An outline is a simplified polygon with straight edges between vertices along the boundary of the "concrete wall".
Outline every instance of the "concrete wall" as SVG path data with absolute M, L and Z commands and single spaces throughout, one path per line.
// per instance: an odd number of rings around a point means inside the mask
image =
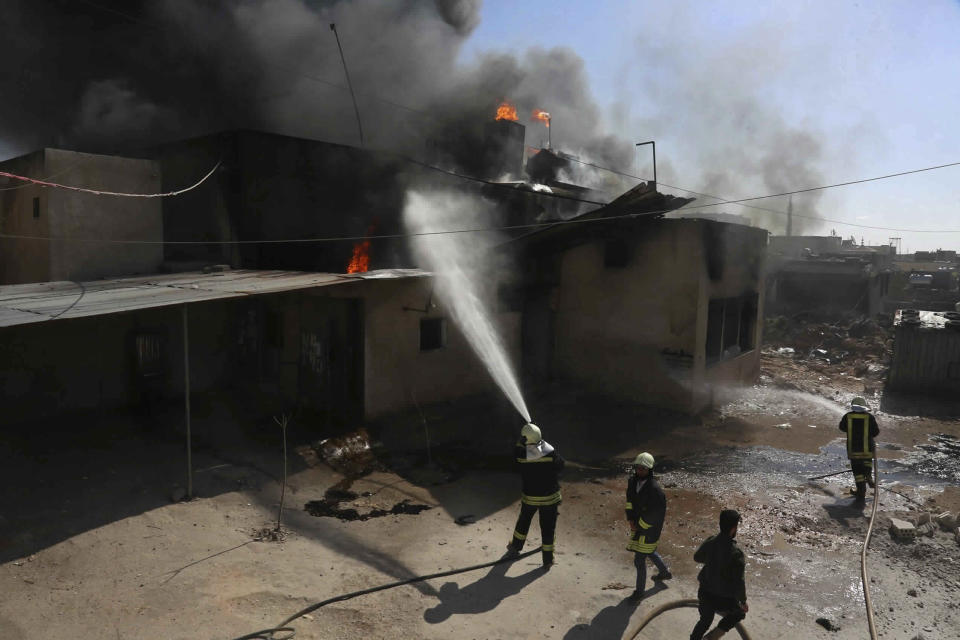
M 157 399 L 182 397 L 184 380 L 181 306 L 96 317 L 43 323 L 0 329 L 0 394 L 5 400 L 0 423 L 5 424 L 85 410 L 108 409 L 138 404 L 142 389 L 135 377 L 133 335 L 140 331 L 156 332 L 163 336 L 164 372 L 156 387 Z M 234 372 L 233 328 L 237 304 L 232 301 L 198 303 L 189 307 L 191 388 L 196 393 L 231 385 Z
M 158 241 L 164 239 L 160 199 L 114 197 L 31 185 L 23 188 L 0 193 L 0 230 L 6 234 L 73 239 L 67 240 L 0 239 L 0 285 L 59 280 L 90 280 L 114 276 L 156 273 L 162 259 L 162 245 L 118 244 L 77 241 L 105 239 Z M 8 171 L 32 177 L 47 178 L 66 184 L 120 192 L 153 193 L 160 191 L 159 167 L 151 161 L 81 153 L 54 149 L 46 149 L 2 164 Z M 39 217 L 34 217 L 33 198 L 39 198 Z
M 11 179 L 0 179 L 0 216 L 0 233 L 44 238 L 50 235 L 50 219 L 47 213 L 49 190 L 35 185 Z M 50 280 L 50 242 L 43 240 L 0 238 L 0 284 L 12 284 L 45 281 Z M 28 177 L 45 178 L 49 176 L 45 168 L 43 150 L 25 156 L 0 163 L 4 171 Z M 35 198 L 39 199 L 39 217 L 34 217 L 33 203 Z
M 371 419 L 413 407 L 413 398 L 422 405 L 456 399 L 497 389 L 491 377 L 453 321 L 447 309 L 434 297 L 435 307 L 425 313 L 403 309 L 424 309 L 430 296 L 432 287 L 431 278 L 369 280 L 347 285 L 317 289 L 313 294 L 362 298 L 364 314 L 364 401 L 366 418 Z M 420 318 L 446 317 L 446 342 L 442 349 L 421 352 L 419 342 Z M 501 329 L 510 361 L 516 365 L 519 352 L 520 317 L 518 313 L 500 313 L 494 319 Z
M 758 311 L 762 313 L 762 283 L 766 232 L 759 229 L 704 220 L 673 219 L 656 221 L 637 233 L 626 268 L 604 267 L 604 240 L 573 247 L 563 255 L 557 308 L 554 374 L 590 387 L 635 401 L 686 411 L 698 411 L 711 402 L 710 384 L 753 382 L 758 374 L 762 324 L 758 318 L 754 325 L 754 349 L 729 361 L 708 364 L 705 355 L 709 300 L 758 295 Z
M 626 268 L 608 268 L 604 266 L 605 242 L 601 240 L 571 248 L 562 257 L 560 287 L 557 303 L 554 372 L 559 377 L 575 380 L 585 386 L 638 401 L 674 407 L 688 406 L 696 359 L 701 253 L 701 238 L 694 231 L 698 222 L 667 219 L 650 226 L 635 240 Z
M 47 194 L 50 235 L 55 237 L 70 238 L 160 241 L 164 238 L 160 198 L 134 198 L 96 195 L 60 189 L 50 189 Z M 125 275 L 156 273 L 162 260 L 163 249 L 161 244 L 115 244 L 53 240 L 50 249 L 50 279 L 83 281 Z M 144 193 L 158 193 L 161 186 L 159 167 L 153 161 L 80 153 L 46 148 L 46 170 L 63 183 L 119 192 Z
M 766 233 L 760 229 L 703 222 L 698 232 L 702 240 L 701 284 L 698 314 L 697 351 L 698 357 L 704 357 L 706 344 L 709 304 L 711 300 L 757 296 L 757 313 L 753 327 L 753 349 L 719 362 L 698 362 L 693 409 L 698 411 L 712 403 L 713 387 L 720 385 L 735 385 L 754 382 L 759 377 L 765 295 L 764 270 Z

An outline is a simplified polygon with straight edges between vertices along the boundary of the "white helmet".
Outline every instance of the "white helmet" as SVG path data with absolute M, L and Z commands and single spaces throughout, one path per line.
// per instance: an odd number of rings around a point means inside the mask
M 521 430 L 521 437 L 524 441 L 525 444 L 538 444 L 542 439 L 541 429 L 532 423 L 526 423 Z
M 640 466 L 644 467 L 648 469 L 653 469 L 655 462 L 654 458 L 651 454 L 647 452 L 643 452 L 636 457 L 634 461 L 634 466 Z

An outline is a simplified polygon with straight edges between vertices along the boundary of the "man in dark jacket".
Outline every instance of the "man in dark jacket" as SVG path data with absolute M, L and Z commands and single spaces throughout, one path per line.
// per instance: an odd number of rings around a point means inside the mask
M 634 552 L 634 562 L 636 569 L 636 587 L 630 598 L 636 604 L 644 597 L 646 578 L 646 561 L 648 557 L 659 571 L 652 579 L 657 580 L 670 579 L 672 575 L 661 557 L 656 551 L 664 522 L 666 509 L 666 499 L 663 491 L 653 474 L 654 458 L 650 453 L 644 452 L 636 457 L 634 464 L 634 474 L 629 478 L 626 495 L 626 518 L 632 529 L 632 534 L 627 549 Z
M 851 404 L 851 410 L 842 417 L 839 424 L 839 430 L 846 434 L 848 457 L 856 486 L 854 493 L 857 501 L 865 500 L 866 485 L 874 487 L 873 472 L 873 460 L 875 449 L 875 443 L 874 438 L 879 434 L 879 427 L 876 419 L 870 412 L 863 397 L 854 397 Z
M 745 557 L 734 541 L 740 520 L 740 514 L 734 510 L 723 510 L 719 517 L 720 532 L 703 542 L 693 556 L 696 562 L 705 564 L 698 576 L 700 586 L 698 592 L 700 618 L 690 636 L 690 640 L 717 640 L 744 618 L 748 610 L 745 589 Z M 718 612 L 723 616 L 716 628 L 704 635 Z
M 529 422 L 521 431 L 521 437 L 515 448 L 515 459 L 520 471 L 522 480 L 521 509 L 507 553 L 510 557 L 517 555 L 524 545 L 534 513 L 539 511 L 539 520 L 541 532 L 543 565 L 548 568 L 554 563 L 554 537 L 561 495 L 558 479 L 564 465 L 564 460 L 552 445 L 543 440 L 540 428 Z

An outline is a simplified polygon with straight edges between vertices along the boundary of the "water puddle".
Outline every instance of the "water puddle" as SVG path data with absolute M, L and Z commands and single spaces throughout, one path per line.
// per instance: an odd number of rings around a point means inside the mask
M 762 446 L 744 448 L 724 447 L 665 464 L 660 474 L 663 481 L 685 487 L 702 489 L 712 493 L 720 493 L 731 490 L 754 492 L 769 490 L 773 486 L 788 487 L 806 483 L 808 478 L 849 468 L 844 440 L 838 439 L 821 448 L 820 454 L 806 454 Z M 886 484 L 896 483 L 938 489 L 948 484 L 960 482 L 960 439 L 944 434 L 931 434 L 928 444 L 922 444 L 899 459 L 880 459 L 881 483 Z M 898 450 L 900 446 L 881 442 L 880 449 Z

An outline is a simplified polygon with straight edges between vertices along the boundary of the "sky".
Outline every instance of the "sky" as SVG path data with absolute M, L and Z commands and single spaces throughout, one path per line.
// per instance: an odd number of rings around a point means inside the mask
M 778 117 L 787 126 L 802 130 L 818 143 L 816 183 L 798 185 L 813 187 L 960 161 L 960 124 L 956 116 L 960 100 L 960 37 L 960 2 L 941 0 L 914 2 L 591 2 L 531 0 L 523 3 L 487 0 L 481 8 L 481 22 L 460 52 L 465 63 L 489 50 L 570 47 L 582 58 L 607 127 L 638 142 L 656 139 L 659 181 L 732 199 L 771 193 L 761 184 L 731 181 L 720 194 L 703 188 L 709 173 L 722 167 L 732 148 L 729 139 L 742 134 L 743 146 L 734 152 L 765 157 L 764 140 L 751 135 L 751 116 L 731 121 L 716 114 L 736 110 L 741 99 L 753 101 L 760 120 Z M 960 247 L 960 166 L 824 191 L 816 204 L 816 216 L 858 224 L 909 230 L 896 231 L 860 228 L 841 224 L 814 224 L 805 233 L 837 234 L 875 244 L 900 236 L 901 251 Z M 642 163 L 638 153 L 636 172 L 650 176 L 649 147 L 645 147 Z M 783 198 L 753 204 L 785 211 Z M 786 146 L 777 153 L 801 156 L 811 149 Z M 553 137 L 562 142 L 565 123 L 554 122 Z M 741 207 L 727 206 L 716 209 L 743 214 Z M 812 196 L 796 196 L 795 206 Z M 710 198 L 699 198 L 695 205 L 711 202 Z
M 634 149 L 635 142 L 655 140 L 659 189 L 679 195 L 700 191 L 693 207 L 960 162 L 960 127 L 955 116 L 960 100 L 960 0 L 842 2 L 814 1 L 757 2 L 672 0 L 528 0 L 521 3 L 503 0 L 258 0 L 90 2 L 11 0 L 0 34 L 7 70 L 0 78 L 0 160 L 46 144 L 94 151 L 118 148 L 125 135 L 150 133 L 171 140 L 229 127 L 256 111 L 253 127 L 354 145 L 354 110 L 342 86 L 342 66 L 327 23 L 338 22 L 371 136 L 401 130 L 396 117 L 407 114 L 378 98 L 404 104 L 442 124 L 440 113 L 487 114 L 496 95 L 551 112 L 553 146 L 588 161 L 647 178 L 652 176 L 651 146 Z M 960 247 L 960 174 L 959 166 L 861 184 L 799 194 L 793 198 L 794 232 L 851 236 L 870 245 L 899 237 L 901 251 Z M 746 215 L 775 233 L 784 233 L 788 199 L 779 197 L 749 203 L 762 209 L 720 204 L 699 209 Z M 527 144 L 538 145 L 545 131 L 539 123 L 527 123 Z

